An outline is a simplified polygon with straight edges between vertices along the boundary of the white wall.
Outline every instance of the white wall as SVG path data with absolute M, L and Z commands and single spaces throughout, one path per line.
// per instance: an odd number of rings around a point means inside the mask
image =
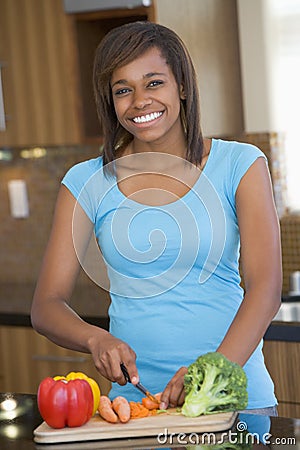
M 276 33 L 274 29 L 274 24 L 270 0 L 237 0 L 238 12 L 239 33 L 242 86 L 245 131 L 249 133 L 256 132 L 265 132 L 280 131 L 279 108 L 277 104 L 277 96 L 275 95 L 277 87 L 276 71 L 272 70 L 276 63 Z
M 239 56 L 236 0 L 156 0 L 157 22 L 169 27 L 179 34 L 189 49 L 198 75 L 201 101 L 201 119 L 204 136 L 236 136 L 244 131 Z

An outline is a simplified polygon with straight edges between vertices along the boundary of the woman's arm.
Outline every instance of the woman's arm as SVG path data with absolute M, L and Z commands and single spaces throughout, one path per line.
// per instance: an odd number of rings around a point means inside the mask
M 249 169 L 242 179 L 237 190 L 236 197 L 237 213 L 241 239 L 241 264 L 245 290 L 245 295 L 242 303 L 231 325 L 218 350 L 230 359 L 243 366 L 251 355 L 264 335 L 267 328 L 280 306 L 281 299 L 282 275 L 280 233 L 278 220 L 274 204 L 272 189 L 267 165 L 263 158 L 258 158 Z
M 123 361 L 126 365 L 131 378 L 138 377 L 135 362 L 135 353 L 126 343 L 115 338 L 107 331 L 89 324 L 80 318 L 69 305 L 71 297 L 80 269 L 79 261 L 83 258 L 93 231 L 93 225 L 75 199 L 65 186 L 61 186 L 58 196 L 51 233 L 43 261 L 32 304 L 31 319 L 33 327 L 40 333 L 44 335 L 57 344 L 70 349 L 92 354 L 95 365 L 101 374 L 112 381 L 116 381 L 122 384 L 126 384 L 120 368 L 120 362 Z M 80 232 L 75 234 L 81 238 L 77 239 L 74 247 L 74 230 L 73 226 L 75 205 L 76 207 L 76 229 L 80 228 Z
M 237 190 L 236 197 L 237 210 L 241 239 L 241 258 L 243 275 L 246 291 L 243 301 L 225 337 L 217 350 L 233 361 L 243 366 L 257 346 L 278 309 L 281 301 L 282 274 L 281 269 L 281 251 L 279 225 L 274 203 L 269 173 L 264 159 L 258 158 L 249 169 L 242 179 Z M 183 403 L 185 395 L 183 386 L 184 382 L 184 376 L 187 372 L 187 367 L 181 367 L 172 378 L 162 394 L 160 407 L 164 409 L 169 405 L 175 406 Z

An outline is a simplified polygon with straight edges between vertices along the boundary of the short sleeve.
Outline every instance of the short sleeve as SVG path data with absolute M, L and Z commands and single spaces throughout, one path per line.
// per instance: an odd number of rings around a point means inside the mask
M 236 143 L 232 143 L 233 147 L 230 153 L 229 164 L 230 166 L 229 171 L 230 177 L 231 193 L 234 198 L 236 193 L 236 192 L 241 180 L 248 170 L 257 159 L 263 157 L 267 163 L 267 159 L 265 155 L 260 149 L 255 146 L 251 144 L 240 143 L 234 142 Z
M 61 182 L 69 190 L 79 203 L 91 221 L 95 224 L 95 219 L 99 202 L 98 198 L 101 190 L 101 182 L 99 182 L 103 177 L 103 169 L 102 158 L 97 158 L 79 163 L 70 168 L 63 178 Z

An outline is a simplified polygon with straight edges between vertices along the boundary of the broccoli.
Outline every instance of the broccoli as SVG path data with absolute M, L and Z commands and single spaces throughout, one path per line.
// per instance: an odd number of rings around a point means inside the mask
M 220 412 L 227 412 L 245 409 L 248 403 L 247 382 L 247 377 L 242 367 L 235 363 L 229 360 L 223 355 L 217 352 L 212 352 L 199 356 L 195 362 L 190 365 L 184 379 L 184 385 L 186 396 L 181 412 L 186 416 L 191 417 L 195 417 L 204 414 L 210 414 Z

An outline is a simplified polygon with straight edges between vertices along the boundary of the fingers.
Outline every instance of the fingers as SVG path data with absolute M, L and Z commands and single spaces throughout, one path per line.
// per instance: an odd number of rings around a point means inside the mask
M 130 380 L 133 385 L 137 384 L 139 381 L 139 377 L 138 372 L 136 367 L 135 358 L 133 359 L 135 360 L 128 360 L 126 363 L 125 360 L 122 361 L 126 368 L 128 373 L 129 377 Z
M 121 363 L 123 363 L 127 369 L 129 377 L 132 382 L 138 378 L 137 370 L 135 360 L 136 362 L 136 356 L 132 349 L 124 343 L 120 343 L 115 347 L 106 351 L 102 352 L 100 359 L 100 363 L 103 368 L 106 372 L 108 377 L 112 382 L 116 382 L 121 385 L 125 385 L 127 381 L 124 376 L 121 369 Z
M 101 375 L 113 382 L 116 382 L 121 385 L 125 385 L 127 382 L 121 370 L 120 366 L 121 362 L 125 365 L 132 383 L 135 384 L 139 381 L 138 372 L 136 366 L 136 354 L 128 344 L 116 338 L 109 333 L 105 334 L 107 335 L 101 337 L 101 342 L 97 342 L 93 344 L 91 351 L 94 361 L 95 366 Z
M 161 396 L 160 409 L 166 409 L 169 407 L 173 407 L 180 406 L 183 404 L 185 396 L 184 385 L 184 376 L 187 372 L 187 367 L 181 367 L 175 374 L 169 382 L 163 392 Z

